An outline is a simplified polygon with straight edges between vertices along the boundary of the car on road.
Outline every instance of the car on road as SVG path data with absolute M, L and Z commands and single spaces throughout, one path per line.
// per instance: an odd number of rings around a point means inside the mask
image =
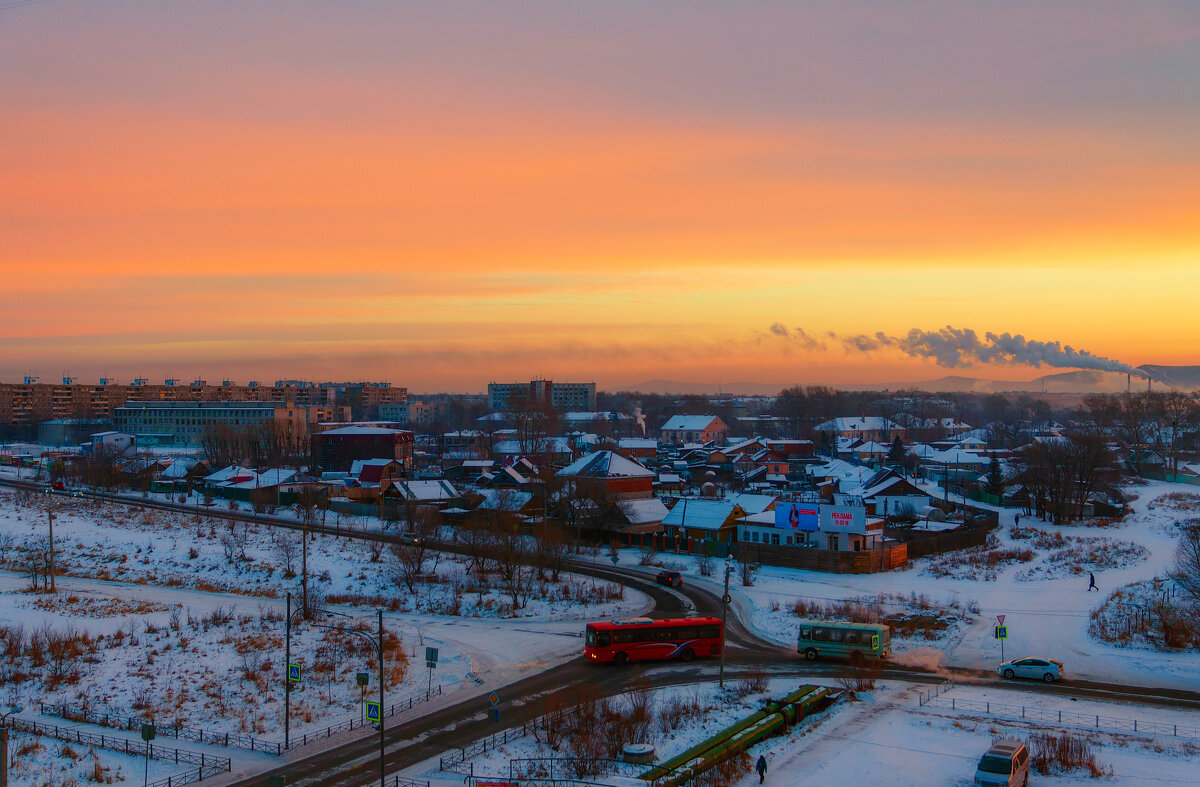
M 59 491 L 65 490 L 66 486 L 64 482 L 60 481 L 55 481 L 52 485 L 52 490 Z
M 974 779 L 974 784 L 992 787 L 1025 787 L 1028 783 L 1030 765 L 1028 748 L 1020 741 L 1003 740 L 995 743 L 983 756 L 978 764 Z
M 423 545 L 426 541 L 425 537 L 419 534 L 411 532 L 405 532 L 400 534 L 399 538 L 402 543 L 418 546 Z
M 1041 680 L 1047 683 L 1052 683 L 1062 679 L 1064 666 L 1062 662 L 1053 659 L 1032 657 L 1026 657 L 1003 662 L 998 668 L 999 675 L 1007 679 L 1024 678 Z
M 656 577 L 656 583 L 664 585 L 674 588 L 681 588 L 683 583 L 682 576 L 678 571 L 665 570 L 659 572 Z

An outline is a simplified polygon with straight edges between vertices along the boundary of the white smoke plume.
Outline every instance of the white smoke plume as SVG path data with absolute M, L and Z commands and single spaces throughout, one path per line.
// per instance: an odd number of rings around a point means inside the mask
M 637 423 L 641 430 L 643 437 L 647 434 L 646 418 L 640 406 L 636 406 L 633 415 L 636 423 Z
M 973 330 L 948 327 L 935 331 L 911 330 L 903 336 L 892 336 L 882 332 L 846 336 L 830 332 L 825 335 L 831 340 L 840 342 L 846 350 L 866 352 L 884 349 L 896 350 L 912 357 L 933 359 L 940 366 L 952 368 L 981 364 L 1042 366 L 1119 372 L 1147 377 L 1145 372 L 1130 365 L 1055 341 L 1039 341 L 1008 333 L 999 334 L 988 332 L 981 337 Z M 772 333 L 798 343 L 808 349 L 815 349 L 814 340 L 802 331 L 794 334 L 777 322 L 769 328 Z
M 827 350 L 827 345 L 809 334 L 802 328 L 790 329 L 781 323 L 775 322 L 769 328 L 770 333 L 793 342 L 805 350 Z

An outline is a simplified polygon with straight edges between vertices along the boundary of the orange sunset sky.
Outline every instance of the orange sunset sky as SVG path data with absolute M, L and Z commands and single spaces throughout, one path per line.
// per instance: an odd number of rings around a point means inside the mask
M 1052 340 L 1130 363 L 1200 364 L 1200 2 L 1129 2 L 545 3 L 48 0 L 0 5 L 0 380 L 79 378 L 383 379 L 416 391 L 483 389 L 489 380 L 584 379 L 610 389 L 653 379 L 798 383 L 918 380 L 950 374 L 1026 380 L 1046 372 L 1019 366 L 946 369 L 890 351 L 848 352 L 837 343 L 809 349 L 769 332 L 774 322 L 820 335 L 958 327 Z

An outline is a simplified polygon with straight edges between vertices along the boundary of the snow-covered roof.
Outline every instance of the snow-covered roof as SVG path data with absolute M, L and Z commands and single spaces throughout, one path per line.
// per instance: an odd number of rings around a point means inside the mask
M 255 473 L 254 469 L 242 467 L 237 465 L 232 465 L 214 472 L 204 477 L 204 481 L 208 483 L 224 483 L 237 480 L 253 479 Z
M 479 509 L 515 512 L 519 511 L 532 501 L 533 493 L 502 489 L 490 490 L 478 507 Z
M 887 431 L 902 429 L 899 425 L 889 419 L 878 416 L 862 416 L 860 417 L 843 417 L 830 420 L 817 425 L 814 429 L 818 431 L 857 432 L 889 430 Z
M 746 513 L 735 502 L 689 499 L 683 499 L 676 503 L 662 522 L 663 525 L 671 525 L 698 529 L 717 530 L 732 516 Z
M 639 463 L 614 452 L 605 450 L 587 455 L 558 471 L 556 475 L 562 477 L 582 476 L 587 477 L 614 477 L 637 478 L 652 477 L 654 473 Z
M 743 523 L 764 526 L 774 526 L 776 512 L 772 510 L 747 515 L 742 521 Z
M 221 486 L 237 489 L 244 489 L 269 488 L 292 480 L 297 474 L 297 470 L 287 469 L 270 469 L 256 475 L 252 473 L 252 477 L 246 480 L 226 482 Z
M 646 498 L 642 499 L 633 499 L 621 500 L 616 503 L 622 514 L 630 524 L 637 524 L 660 523 L 667 516 L 668 510 L 661 500 L 657 498 Z
M 189 459 L 176 459 L 167 467 L 163 471 L 161 477 L 170 480 L 177 480 L 186 478 L 189 471 L 199 463 L 199 460 Z
M 765 495 L 742 493 L 731 496 L 728 501 L 736 504 L 749 514 L 756 514 L 767 510 L 776 502 L 777 498 L 771 495 Z
M 718 417 L 714 415 L 674 415 L 662 426 L 662 430 L 703 431 L 709 427 Z
M 535 439 L 523 448 L 520 440 L 501 440 L 495 443 L 493 452 L 499 454 L 542 453 L 571 454 L 571 449 L 568 437 L 548 437 Z
M 563 414 L 563 420 L 570 423 L 598 421 L 625 421 L 634 420 L 631 416 L 611 411 L 569 411 Z
M 851 449 L 856 453 L 861 454 L 870 454 L 887 453 L 892 448 L 888 445 L 872 441 L 868 441 Z
M 658 476 L 658 482 L 664 484 L 678 484 L 682 483 L 682 479 L 679 474 L 671 473 L 663 473 Z
M 422 502 L 433 502 L 454 499 L 460 496 L 458 490 L 451 484 L 444 480 L 433 480 L 399 481 L 393 482 L 393 488 L 397 489 L 406 499 Z
M 618 440 L 618 447 L 626 449 L 658 449 L 658 440 L 651 438 L 622 438 Z
M 340 428 L 332 429 L 317 434 L 324 435 L 349 436 L 356 435 L 378 435 L 378 436 L 403 433 L 403 430 L 392 429 L 388 428 L 371 426 L 348 426 Z
M 461 466 L 469 468 L 489 468 L 495 465 L 495 460 L 487 460 L 471 459 L 463 462 Z
M 372 459 L 363 459 L 353 460 L 350 471 L 350 475 L 357 476 L 361 475 L 363 469 L 367 467 L 384 467 L 398 461 L 394 459 L 382 458 L 374 458 Z

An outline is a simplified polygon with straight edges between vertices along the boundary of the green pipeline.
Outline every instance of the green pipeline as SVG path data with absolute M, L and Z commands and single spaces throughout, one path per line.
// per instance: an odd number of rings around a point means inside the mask
M 677 756 L 649 770 L 639 778 L 649 781 L 661 778 L 660 787 L 678 787 L 730 757 L 749 748 L 764 739 L 779 733 L 821 707 L 831 693 L 830 689 L 805 685 L 781 699 L 766 702 L 763 709 L 734 724 Z

